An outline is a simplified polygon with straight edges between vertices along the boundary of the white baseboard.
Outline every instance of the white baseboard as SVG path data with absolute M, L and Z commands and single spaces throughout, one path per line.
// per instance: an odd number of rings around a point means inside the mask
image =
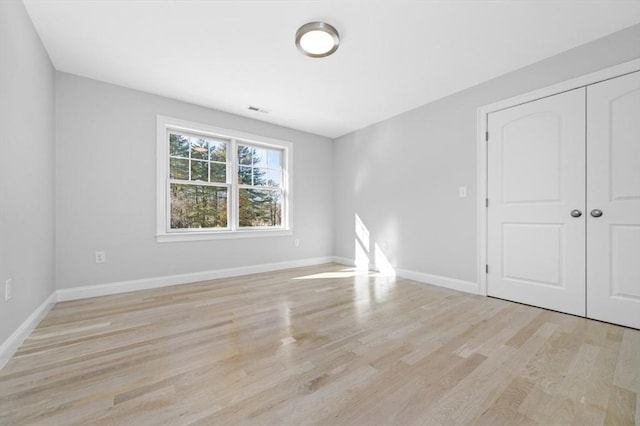
M 408 279 L 415 281 L 434 285 L 459 291 L 475 294 L 479 294 L 479 285 L 475 282 L 462 280 L 404 269 L 394 269 L 396 277 Z M 355 260 L 345 257 L 334 256 L 332 262 L 352 267 L 355 266 Z M 369 270 L 376 270 L 375 265 L 370 265 Z
M 12 357 L 23 342 L 37 326 L 41 320 L 45 317 L 51 308 L 56 302 L 56 290 L 40 305 L 34 311 L 0 346 L 0 369 L 2 369 L 9 360 Z
M 334 256 L 332 259 L 333 263 L 341 264 L 347 266 L 354 267 L 355 265 L 355 260 L 344 257 Z
M 333 258 L 332 256 L 333 263 L 335 263 L 347 266 L 365 270 L 365 269 L 371 271 L 376 271 L 376 265 L 373 263 L 369 263 L 366 269 L 365 267 L 356 265 L 355 261 L 352 259 L 347 258 L 338 256 L 334 256 Z
M 334 262 L 334 257 L 327 257 L 309 258 L 305 259 L 232 268 L 198 272 L 125 281 L 89 286 L 74 287 L 57 290 L 57 301 L 67 301 L 136 291 L 197 282 L 215 279 L 239 276 L 321 264 Z
M 450 289 L 475 294 L 479 294 L 479 287 L 477 283 L 470 281 L 463 280 L 425 273 L 401 269 L 396 269 L 396 276 L 407 279 Z

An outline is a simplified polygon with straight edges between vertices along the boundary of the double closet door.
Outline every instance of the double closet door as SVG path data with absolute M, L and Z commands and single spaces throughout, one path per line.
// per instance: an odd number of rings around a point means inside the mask
M 488 268 L 487 283 L 488 295 L 640 329 L 640 71 L 488 114 L 488 197 L 487 250 Z

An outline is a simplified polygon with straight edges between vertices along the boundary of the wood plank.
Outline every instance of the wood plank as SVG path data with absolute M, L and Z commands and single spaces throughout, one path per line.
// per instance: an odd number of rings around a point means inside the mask
M 410 281 L 355 271 L 340 265 L 330 264 L 59 303 L 50 312 L 0 372 L 0 424 L 185 424 L 321 424 L 425 424 L 458 426 L 468 424 L 639 424 L 640 372 L 640 331 L 584 319 L 496 299 L 481 297 Z

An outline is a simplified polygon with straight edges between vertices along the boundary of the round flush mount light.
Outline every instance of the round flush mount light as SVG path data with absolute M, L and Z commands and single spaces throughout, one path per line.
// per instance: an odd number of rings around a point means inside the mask
M 339 35 L 336 29 L 332 26 L 324 22 L 310 22 L 300 27 L 296 34 L 296 47 L 305 55 L 314 58 L 319 58 L 329 56 L 337 50 L 339 45 Z

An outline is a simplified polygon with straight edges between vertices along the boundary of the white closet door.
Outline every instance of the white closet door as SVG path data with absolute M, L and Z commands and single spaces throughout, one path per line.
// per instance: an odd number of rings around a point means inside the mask
M 640 72 L 630 74 L 590 86 L 587 90 L 587 207 L 587 317 L 633 327 L 640 328 Z M 597 217 L 600 210 L 602 215 Z
M 581 88 L 489 114 L 488 119 L 489 138 L 488 145 L 488 295 L 578 315 L 585 315 L 585 89 Z

